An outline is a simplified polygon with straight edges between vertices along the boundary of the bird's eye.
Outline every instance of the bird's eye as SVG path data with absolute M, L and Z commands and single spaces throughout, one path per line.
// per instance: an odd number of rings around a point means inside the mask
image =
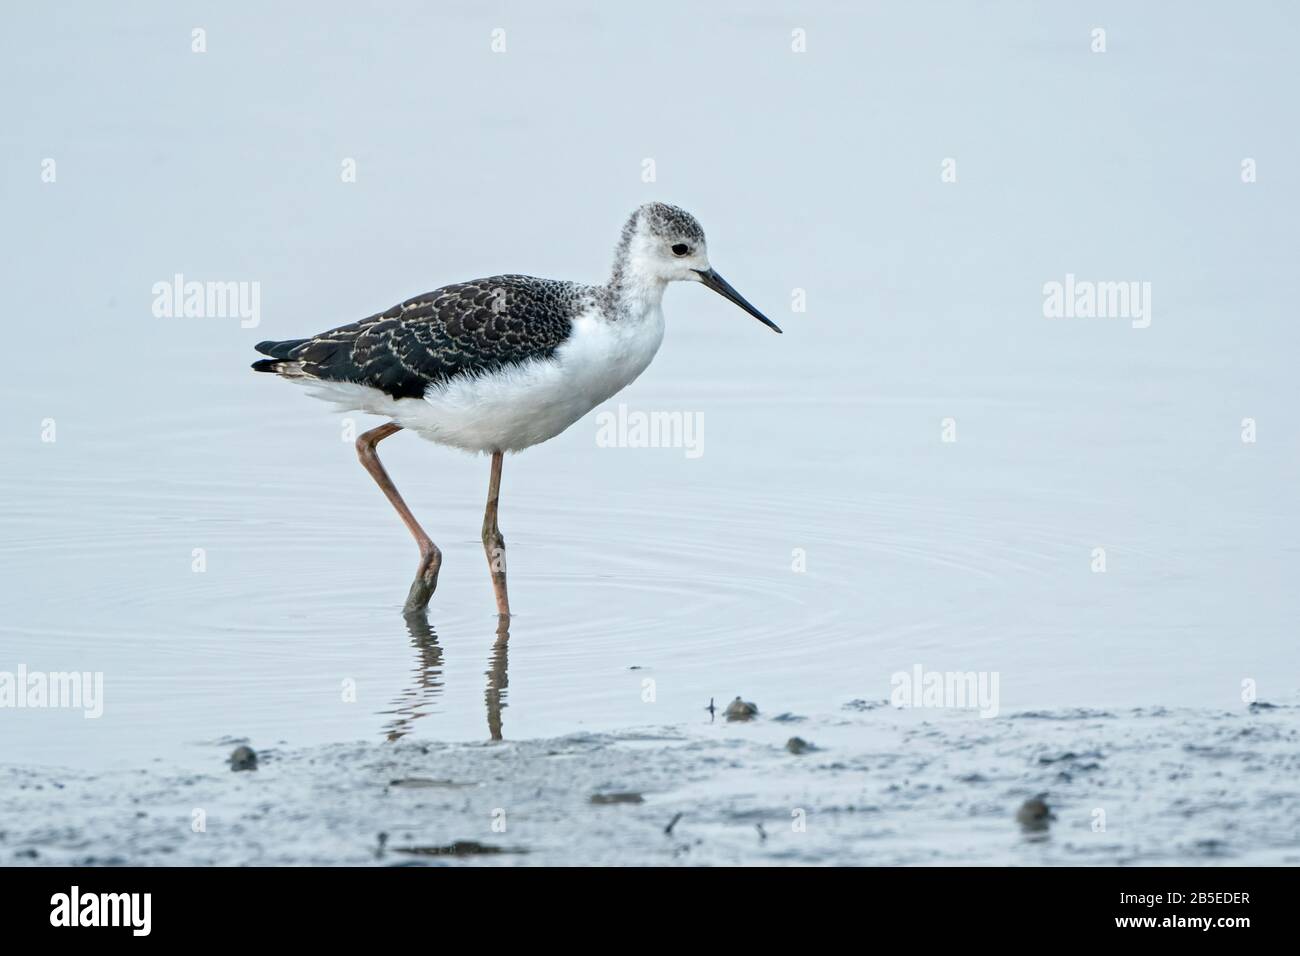
M 686 255 L 690 250 L 688 245 L 681 243 L 672 245 L 671 250 L 675 256 L 681 257 Z

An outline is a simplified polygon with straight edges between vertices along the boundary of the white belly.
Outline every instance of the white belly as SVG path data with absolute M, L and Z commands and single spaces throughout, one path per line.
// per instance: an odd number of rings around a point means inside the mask
M 429 440 L 475 452 L 518 451 L 552 438 L 637 378 L 652 360 L 662 341 L 665 320 L 657 307 L 639 319 L 607 322 L 590 313 L 576 320 L 571 336 L 552 357 L 473 378 L 463 378 L 430 387 L 423 399 L 392 399 L 369 387 L 312 381 L 311 386 L 318 396 L 346 406 L 386 416 Z

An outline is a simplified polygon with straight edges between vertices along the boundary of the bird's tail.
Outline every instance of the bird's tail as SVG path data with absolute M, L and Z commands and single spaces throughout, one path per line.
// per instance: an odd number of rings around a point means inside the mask
M 251 367 L 254 371 L 272 373 L 293 377 L 297 374 L 301 374 L 301 363 L 290 359 L 291 352 L 308 340 L 299 338 L 298 340 L 266 341 L 258 343 L 255 347 L 257 351 L 272 358 L 255 361 Z

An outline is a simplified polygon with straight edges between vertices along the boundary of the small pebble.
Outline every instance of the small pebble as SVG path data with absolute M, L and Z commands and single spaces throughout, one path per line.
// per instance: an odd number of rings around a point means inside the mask
M 725 708 L 724 715 L 728 721 L 746 721 L 755 717 L 758 713 L 758 708 L 755 704 L 743 700 L 738 696 Z
M 1042 797 L 1035 797 L 1026 800 L 1016 813 L 1016 819 L 1024 829 L 1032 831 L 1041 831 L 1047 829 L 1053 817 L 1050 809 Z
M 232 753 L 229 760 L 232 771 L 257 770 L 257 754 L 248 746 L 239 746 Z

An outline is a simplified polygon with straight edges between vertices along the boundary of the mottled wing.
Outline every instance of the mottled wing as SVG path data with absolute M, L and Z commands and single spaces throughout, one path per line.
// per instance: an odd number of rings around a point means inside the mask
M 397 398 L 421 397 L 430 385 L 446 382 L 460 376 L 484 373 L 552 355 L 569 335 L 584 293 L 575 284 L 515 275 L 506 275 L 450 285 L 406 301 L 386 311 L 295 343 L 263 343 L 258 350 L 280 357 L 278 361 L 259 362 L 260 369 L 298 377 L 366 384 Z

